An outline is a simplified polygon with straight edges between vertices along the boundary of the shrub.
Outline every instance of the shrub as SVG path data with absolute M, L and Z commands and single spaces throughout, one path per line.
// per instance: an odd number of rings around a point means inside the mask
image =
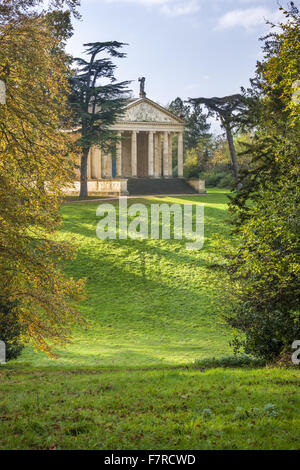
M 227 175 L 221 178 L 217 185 L 218 188 L 226 188 L 230 189 L 230 188 L 234 187 L 235 181 L 235 179 L 233 175 L 231 174 L 227 174 Z
M 16 309 L 16 304 L 0 300 L 0 340 L 4 342 L 6 346 L 6 360 L 16 359 L 20 354 L 23 348 L 23 345 L 20 340 L 21 327 Z
M 231 172 L 206 172 L 204 173 L 200 173 L 199 176 L 200 179 L 204 179 L 206 182 L 206 187 L 230 188 L 234 182 L 234 179 Z
M 274 362 L 292 352 L 292 343 L 300 338 L 300 272 L 299 249 L 300 217 L 300 183 L 299 160 L 300 136 L 300 113 L 299 102 L 295 97 L 295 85 L 299 77 L 299 42 L 300 12 L 291 1 L 288 11 L 283 11 L 287 21 L 281 22 L 278 30 L 272 32 L 265 37 L 263 49 L 264 59 L 257 64 L 255 77 L 251 82 L 252 87 L 245 95 L 249 104 L 248 114 L 243 116 L 243 120 L 251 126 L 253 134 L 251 142 L 247 145 L 246 152 L 251 159 L 247 170 L 241 173 L 241 188 L 233 195 L 229 206 L 234 233 L 236 252 L 230 259 L 231 290 L 234 294 L 236 305 L 227 315 L 227 321 L 236 331 L 238 335 L 234 343 L 235 347 L 251 354 Z
M 184 164 L 184 176 L 188 178 L 198 177 L 199 173 L 205 170 L 205 166 L 207 161 L 209 157 L 209 151 L 203 147 L 200 142 L 196 147 L 189 150 L 186 153 Z
M 236 351 L 243 351 L 248 354 L 263 358 L 268 361 L 275 361 L 281 356 L 291 351 L 292 342 L 300 338 L 300 316 L 299 312 L 300 292 L 299 234 L 300 226 L 300 194 L 298 177 L 289 176 L 281 177 L 280 182 L 269 183 L 269 189 L 261 188 L 258 201 L 247 210 L 248 219 L 244 221 L 239 230 L 239 244 L 237 252 L 231 263 L 230 272 L 233 281 L 234 293 L 237 301 L 232 310 L 226 316 L 228 324 L 236 330 L 236 337 L 232 343 Z

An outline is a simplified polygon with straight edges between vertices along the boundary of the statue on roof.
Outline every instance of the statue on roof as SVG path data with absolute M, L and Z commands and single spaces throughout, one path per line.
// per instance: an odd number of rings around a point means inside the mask
M 145 88 L 145 77 L 141 77 L 137 80 L 140 82 L 140 91 L 139 96 L 140 98 L 144 98 L 146 97 Z

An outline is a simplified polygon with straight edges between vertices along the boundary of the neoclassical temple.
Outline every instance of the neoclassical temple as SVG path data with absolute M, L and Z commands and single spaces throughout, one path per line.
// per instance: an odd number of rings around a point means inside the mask
M 103 194 L 111 195 L 140 194 L 205 192 L 204 185 L 197 180 L 184 180 L 183 175 L 183 143 L 184 121 L 160 105 L 147 98 L 144 89 L 144 78 L 141 78 L 140 98 L 129 100 L 121 119 L 110 128 L 121 138 L 116 145 L 115 155 L 104 153 L 99 147 L 93 147 L 90 152 L 88 160 L 88 190 L 90 195 Z M 177 138 L 177 156 L 173 156 L 173 143 Z M 79 190 L 79 182 L 75 182 L 76 189 L 74 193 Z M 174 179 L 172 183 L 166 180 Z

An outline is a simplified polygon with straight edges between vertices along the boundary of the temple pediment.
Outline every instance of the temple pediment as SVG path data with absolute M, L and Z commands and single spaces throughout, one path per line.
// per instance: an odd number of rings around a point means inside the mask
M 124 115 L 118 120 L 121 122 L 138 122 L 143 123 L 147 122 L 151 123 L 155 123 L 182 124 L 183 122 L 179 117 L 175 115 L 156 103 L 151 100 L 147 98 L 143 98 L 135 101 L 126 106 Z

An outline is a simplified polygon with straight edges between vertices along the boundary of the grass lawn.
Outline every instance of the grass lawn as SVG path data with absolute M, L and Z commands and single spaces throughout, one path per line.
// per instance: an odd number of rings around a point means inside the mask
M 143 203 L 205 203 L 205 244 L 201 251 L 186 251 L 184 240 L 117 240 L 101 241 L 96 238 L 95 230 L 98 221 L 95 212 L 99 203 L 65 204 L 62 209 L 64 224 L 59 237 L 73 242 L 78 248 L 78 258 L 64 266 L 67 272 L 77 278 L 87 277 L 87 299 L 79 306 L 90 328 L 75 327 L 72 346 L 57 351 L 60 357 L 55 361 L 27 347 L 19 359 L 0 367 L 0 448 L 176 449 L 276 449 L 300 447 L 299 391 L 299 372 L 295 370 L 265 369 L 200 369 L 193 366 L 194 360 L 230 355 L 229 332 L 219 316 L 226 305 L 226 275 L 222 267 L 223 259 L 216 246 L 220 235 L 227 237 L 230 229 L 226 223 L 226 191 L 210 190 L 207 196 L 186 197 L 146 198 Z M 137 201 L 129 199 L 128 206 Z

